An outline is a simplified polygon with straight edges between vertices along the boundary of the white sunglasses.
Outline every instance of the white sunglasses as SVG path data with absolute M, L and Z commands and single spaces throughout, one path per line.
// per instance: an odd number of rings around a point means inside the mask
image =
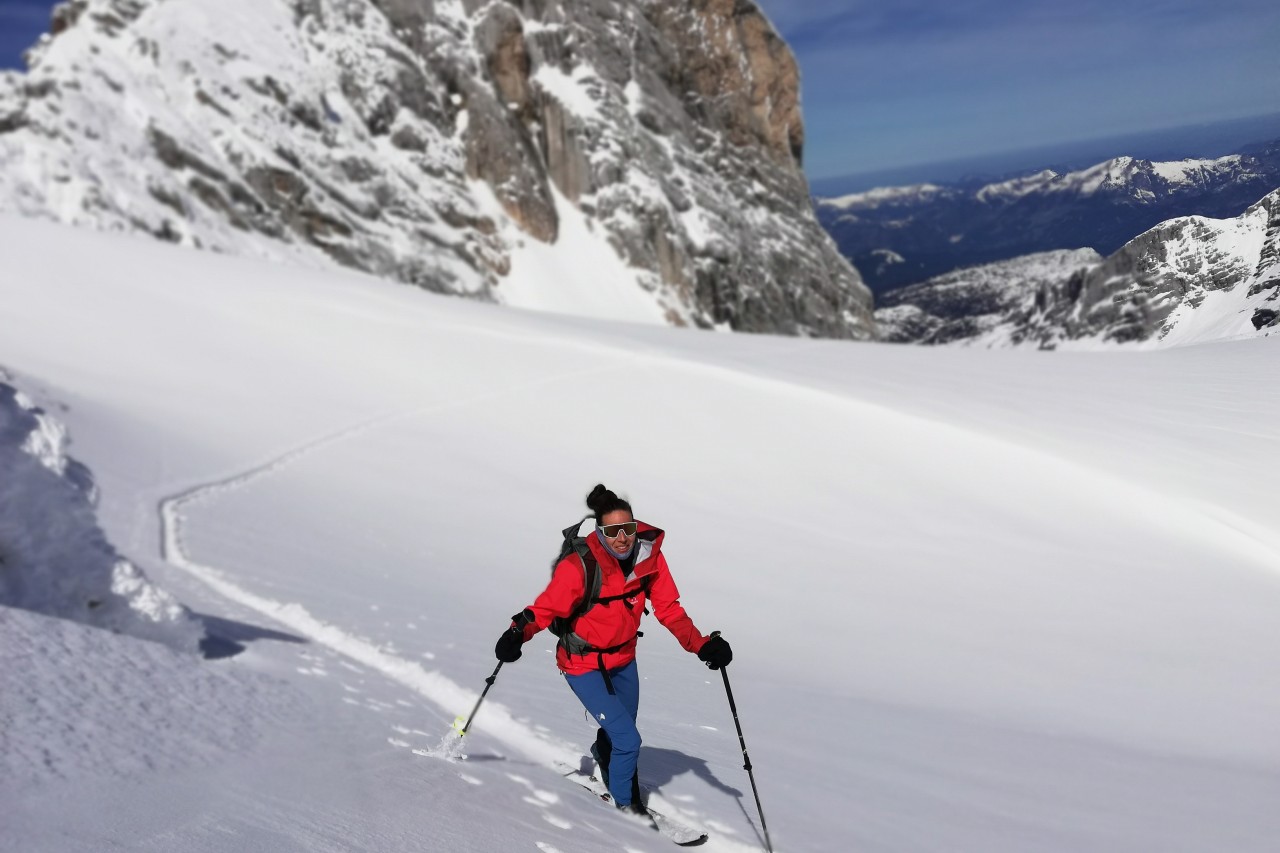
M 631 521 L 625 523 L 605 525 L 599 527 L 605 537 L 611 539 L 618 537 L 619 533 L 624 533 L 629 536 L 635 534 L 637 530 L 637 521 Z

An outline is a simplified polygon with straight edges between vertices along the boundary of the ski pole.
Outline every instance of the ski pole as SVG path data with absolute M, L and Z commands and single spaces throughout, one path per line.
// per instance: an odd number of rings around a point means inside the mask
M 720 668 L 728 700 L 740 743 L 744 760 L 744 768 L 748 773 L 761 822 L 767 850 L 772 853 L 772 847 L 755 780 L 752 765 L 747 750 L 728 676 L 726 667 Z
M 476 703 L 464 727 L 459 731 L 460 737 L 465 737 L 481 705 L 490 689 L 496 680 L 498 674 L 504 663 L 500 661 L 491 675 L 485 680 L 486 686 Z

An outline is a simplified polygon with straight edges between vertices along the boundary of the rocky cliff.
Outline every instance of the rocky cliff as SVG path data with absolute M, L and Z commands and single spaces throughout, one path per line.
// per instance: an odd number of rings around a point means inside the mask
M 823 232 L 813 213 L 800 163 L 804 140 L 797 62 L 754 3 L 742 0 L 74 0 L 56 8 L 51 35 L 29 53 L 29 73 L 0 75 L 0 210 L 109 230 L 140 232 L 192 247 L 321 265 L 338 264 L 443 292 L 518 304 L 540 301 L 519 286 L 521 260 L 540 244 L 554 245 L 562 268 L 588 263 L 584 241 L 604 242 L 657 316 L 673 324 L 861 339 L 873 335 L 869 293 Z

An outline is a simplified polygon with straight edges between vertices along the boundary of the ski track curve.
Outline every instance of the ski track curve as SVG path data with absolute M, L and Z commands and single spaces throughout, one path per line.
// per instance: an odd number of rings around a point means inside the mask
M 472 707 L 480 693 L 459 685 L 438 672 L 384 650 L 380 645 L 317 618 L 299 603 L 280 601 L 256 594 L 231 581 L 221 569 L 199 563 L 188 555 L 183 544 L 184 509 L 245 486 L 281 471 L 316 452 L 398 421 L 462 407 L 509 394 L 514 389 L 506 387 L 463 399 L 390 412 L 326 433 L 236 474 L 189 488 L 160 501 L 161 558 L 227 599 L 265 616 L 311 641 L 385 676 L 435 704 L 448 716 Z M 485 705 L 485 731 L 496 739 L 557 774 L 559 765 L 578 761 L 580 748 L 536 731 L 518 721 L 499 703 L 491 702 Z M 526 388 L 605 373 L 614 369 L 613 365 L 559 374 L 517 386 Z M 734 853 L 756 849 L 720 836 L 704 849 Z
M 223 570 L 198 563 L 188 555 L 183 542 L 184 509 L 223 494 L 237 490 L 283 470 L 314 453 L 401 420 L 464 407 L 508 395 L 515 387 L 506 387 L 459 399 L 389 412 L 319 436 L 234 475 L 192 487 L 160 501 L 161 559 L 199 580 L 225 598 L 271 618 L 308 639 L 403 684 L 451 714 L 471 705 L 479 695 L 435 672 L 383 650 L 380 646 L 318 619 L 297 603 L 282 602 L 253 593 L 229 580 Z M 557 743 L 515 721 L 506 710 L 496 703 L 486 707 L 486 730 L 505 743 L 550 767 L 573 749 L 566 743 Z M 613 367 L 601 367 L 563 373 L 514 386 L 528 388 L 605 373 Z

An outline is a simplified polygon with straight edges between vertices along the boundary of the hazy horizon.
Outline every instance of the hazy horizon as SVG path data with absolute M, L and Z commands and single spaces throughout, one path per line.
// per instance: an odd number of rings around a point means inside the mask
M 828 177 L 809 177 L 813 195 L 822 196 L 858 192 L 879 187 L 931 182 L 945 184 L 978 177 L 998 178 L 1017 172 L 1047 168 L 1081 168 L 1116 157 L 1127 156 L 1158 161 L 1227 156 L 1249 146 L 1280 139 L 1280 112 L 1221 121 L 1154 129 L 1142 133 L 1113 135 L 1088 139 L 1066 140 L 1048 145 L 994 152 L 971 157 L 856 172 Z

